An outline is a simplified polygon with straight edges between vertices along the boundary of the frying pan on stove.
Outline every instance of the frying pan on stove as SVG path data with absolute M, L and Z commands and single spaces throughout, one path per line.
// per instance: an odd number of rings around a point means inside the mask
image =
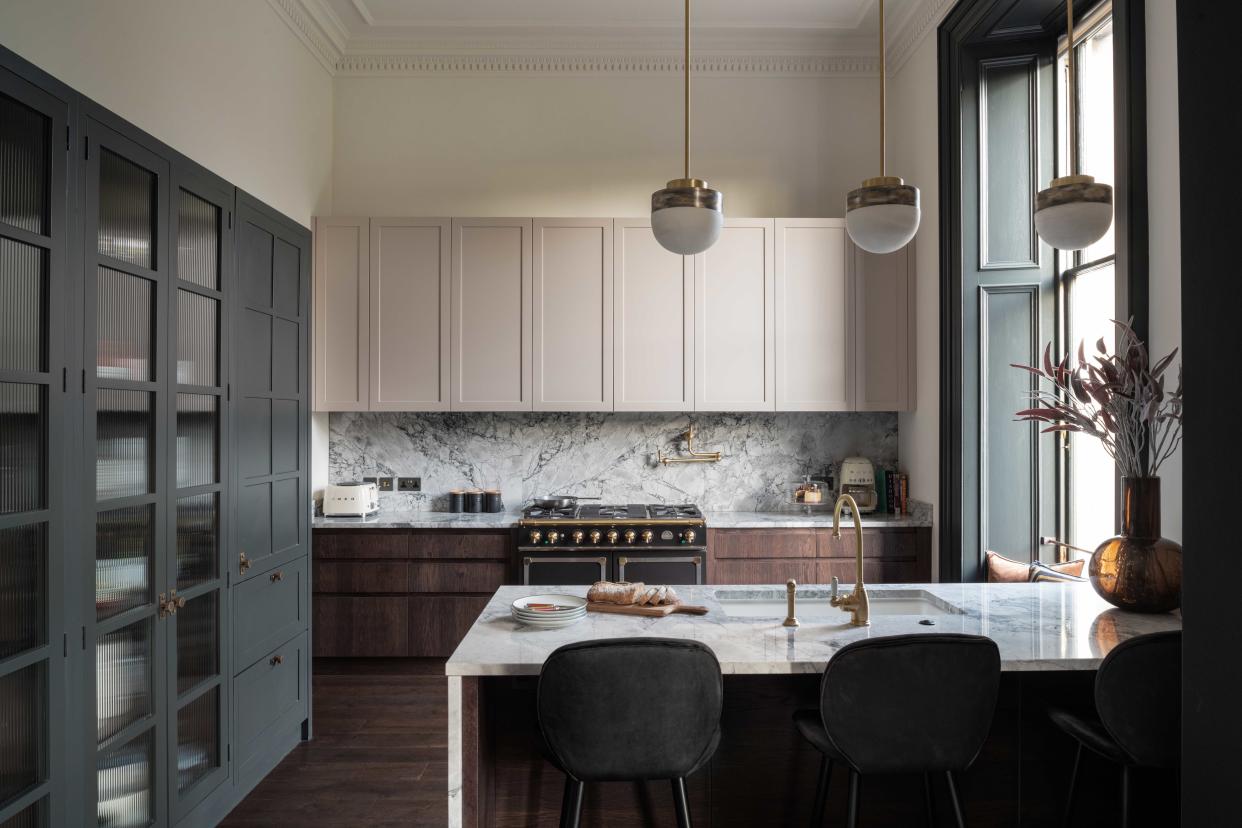
M 600 500 L 598 496 L 593 497 L 557 495 L 540 498 L 534 498 L 530 500 L 531 504 L 540 508 L 552 510 L 565 509 L 577 505 L 578 501 L 587 500 Z

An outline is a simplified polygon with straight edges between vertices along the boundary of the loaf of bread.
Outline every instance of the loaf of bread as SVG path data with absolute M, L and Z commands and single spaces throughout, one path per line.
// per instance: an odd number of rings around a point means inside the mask
M 636 604 L 647 589 L 642 582 L 616 582 L 600 581 L 593 584 L 588 593 L 587 600 L 593 602 L 627 605 Z

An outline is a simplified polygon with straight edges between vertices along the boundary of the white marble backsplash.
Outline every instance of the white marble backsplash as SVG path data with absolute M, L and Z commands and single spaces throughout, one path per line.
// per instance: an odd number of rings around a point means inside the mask
M 466 487 L 501 488 L 507 510 L 517 510 L 528 498 L 553 494 L 597 495 L 614 502 L 695 503 L 707 510 L 771 510 L 787 506 L 791 484 L 807 473 L 818 475 L 829 465 L 854 455 L 869 457 L 879 466 L 894 466 L 897 454 L 897 415 L 892 413 L 748 413 L 744 414 L 622 413 L 395 413 L 332 413 L 329 418 L 330 481 L 360 480 L 365 476 L 421 476 L 423 493 L 381 493 L 381 507 L 388 510 L 445 510 L 449 489 Z M 657 448 L 671 454 L 685 449 L 679 437 L 693 420 L 697 451 L 722 451 L 722 462 L 661 466 L 656 461 Z

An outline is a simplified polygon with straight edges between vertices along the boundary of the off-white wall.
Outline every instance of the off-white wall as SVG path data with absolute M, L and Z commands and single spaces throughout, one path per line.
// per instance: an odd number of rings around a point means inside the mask
M 1146 4 L 1147 62 L 1149 237 L 1150 272 L 1149 281 L 1150 321 L 1149 329 L 1150 353 L 1158 357 L 1181 345 L 1181 295 L 1180 188 L 1176 4 L 1172 2 L 1150 2 Z M 1165 536 L 1180 542 L 1182 535 L 1182 458 L 1180 452 L 1168 460 L 1162 469 L 1162 531 Z M 1180 363 L 1180 358 L 1170 367 L 1170 381 L 1175 380 Z
M 601 75 L 581 77 L 336 78 L 333 210 L 338 215 L 640 216 L 648 213 L 651 193 L 682 173 L 680 78 L 668 75 Z M 725 213 L 737 216 L 842 216 L 846 193 L 877 171 L 878 81 L 874 78 L 705 77 L 693 80 L 691 172 L 725 193 Z
M 266 2 L 254 0 L 6 0 L 0 4 L 0 43 L 266 203 L 309 227 L 311 215 L 331 210 L 332 79 Z
M 940 374 L 939 367 L 940 310 L 939 289 L 939 209 L 937 51 L 933 27 L 890 81 L 890 171 L 920 188 L 922 219 L 916 241 L 917 285 L 915 304 L 916 326 L 917 394 L 915 410 L 899 415 L 899 464 L 910 477 L 911 495 L 932 504 L 934 518 L 938 527 Z M 939 580 L 938 532 L 933 532 L 933 578 Z

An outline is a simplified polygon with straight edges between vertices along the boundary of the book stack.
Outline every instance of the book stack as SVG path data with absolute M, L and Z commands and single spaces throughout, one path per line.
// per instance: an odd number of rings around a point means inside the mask
M 877 469 L 876 474 L 876 484 L 878 499 L 877 512 L 882 513 L 901 515 L 908 514 L 908 498 L 909 482 L 908 475 L 901 473 L 894 469 Z

